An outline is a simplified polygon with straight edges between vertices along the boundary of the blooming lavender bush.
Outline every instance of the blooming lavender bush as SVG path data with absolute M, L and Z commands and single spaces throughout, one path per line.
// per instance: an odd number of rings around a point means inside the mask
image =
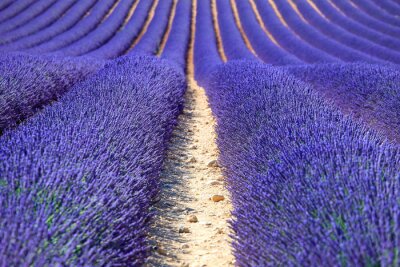
M 9 127 L 14 126 L 21 121 L 34 114 L 45 105 L 56 100 L 72 86 L 86 77 L 98 69 L 103 63 L 97 60 L 72 59 L 43 56 L 35 56 L 24 54 L 0 54 L 0 132 Z
M 19 266 L 23 265 L 44 266 L 66 265 L 71 266 L 137 266 L 143 263 L 149 251 L 145 236 L 152 213 L 148 210 L 158 191 L 158 178 L 166 145 L 181 107 L 185 83 L 183 75 L 165 61 L 143 56 L 139 57 L 123 57 L 108 64 L 94 76 L 76 85 L 56 103 L 48 107 L 15 130 L 6 131 L 0 139 L 0 242 L 0 266 Z
M 395 142 L 400 143 L 400 72 L 391 66 L 373 65 L 362 63 L 355 64 L 327 64 L 317 65 L 288 67 L 289 72 L 298 78 L 310 84 L 319 92 L 324 96 L 332 101 L 343 113 L 348 114 L 377 130 L 385 137 Z
M 220 161 L 225 170 L 234 205 L 233 220 L 235 254 L 238 266 L 398 266 L 400 239 L 399 207 L 400 150 L 386 143 L 375 133 L 344 116 L 328 102 L 324 101 L 307 85 L 297 80 L 284 71 L 257 63 L 233 62 L 221 67 L 213 74 L 208 91 L 218 124 L 218 142 L 221 153 Z

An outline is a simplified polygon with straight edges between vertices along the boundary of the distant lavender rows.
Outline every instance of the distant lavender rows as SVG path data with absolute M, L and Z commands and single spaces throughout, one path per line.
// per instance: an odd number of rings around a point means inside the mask
M 242 1 L 235 1 L 244 30 L 257 53 L 266 63 L 279 64 L 289 64 L 301 61 L 308 63 L 350 62 L 359 61 L 375 63 L 391 62 L 399 64 L 400 58 L 399 54 L 400 32 L 394 15 L 385 13 L 384 9 L 372 0 L 358 0 L 350 4 L 343 0 L 327 1 L 315 0 L 313 6 L 304 1 L 273 1 L 273 6 L 267 1 L 254 0 Z M 51 52 L 60 55 L 74 56 L 88 54 L 92 56 L 109 59 L 133 50 L 131 46 L 146 21 L 150 9 L 155 3 L 155 15 L 137 48 L 148 53 L 155 53 L 158 48 L 153 46 L 159 44 L 172 8 L 172 0 L 160 1 L 127 1 L 107 0 L 102 2 L 90 1 L 64 1 L 44 0 L 34 3 L 28 0 L 22 0 L 9 5 L 0 12 L 1 40 L 0 51 L 25 51 L 31 53 L 40 53 Z M 243 53 L 229 59 L 249 58 L 248 52 L 234 23 L 230 0 L 217 0 L 218 19 L 224 47 L 227 53 L 231 50 L 241 49 Z M 270 35 L 265 33 L 256 17 L 256 13 L 261 16 L 261 22 Z M 176 15 L 190 16 L 190 8 Z M 382 23 L 384 12 L 389 20 Z M 201 9 L 204 1 L 199 1 L 197 8 Z M 186 34 L 186 29 L 178 29 L 182 34 Z M 183 1 L 178 1 L 178 5 L 184 5 Z M 369 11 L 375 7 L 374 15 Z M 198 22 L 198 29 L 204 27 Z M 364 25 L 371 25 L 370 29 Z M 213 31 L 213 27 L 206 27 Z M 114 10 L 109 13 L 110 7 Z M 206 5 L 211 4 L 206 0 Z M 60 19 L 59 13 L 63 14 Z

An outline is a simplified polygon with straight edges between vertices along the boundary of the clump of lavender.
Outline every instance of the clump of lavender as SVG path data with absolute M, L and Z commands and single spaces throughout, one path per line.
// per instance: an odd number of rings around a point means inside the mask
M 329 64 L 313 65 L 293 66 L 287 67 L 291 74 L 313 86 L 316 90 L 335 104 L 343 113 L 348 114 L 380 132 L 387 138 L 394 142 L 400 143 L 400 72 L 390 65 L 376 65 L 361 63 L 354 63 L 352 64 Z
M 0 54 L 0 133 L 5 129 L 12 127 L 39 111 L 44 106 L 56 100 L 75 84 L 84 79 L 90 74 L 98 70 L 103 64 L 101 61 L 82 58 L 80 59 L 52 57 L 48 56 L 36 56 L 16 53 L 12 54 Z
M 339 112 L 332 103 L 325 101 L 306 84 L 299 81 L 283 70 L 257 63 L 232 62 L 216 70 L 208 86 L 208 92 L 218 123 L 218 142 L 221 152 L 221 163 L 225 169 L 234 207 L 233 215 L 234 243 L 235 254 L 239 266 L 395 266 L 399 264 L 400 230 L 399 212 L 400 208 L 399 190 L 400 168 L 400 152 L 398 148 L 390 145 L 378 136 Z
M 123 57 L 109 63 L 100 71 L 87 80 L 75 86 L 58 101 L 24 123 L 14 130 L 6 131 L 0 140 L 0 265 L 9 266 L 29 265 L 42 266 L 66 265 L 71 266 L 137 266 L 144 262 L 150 249 L 146 241 L 147 227 L 152 214 L 149 209 L 158 191 L 158 179 L 166 146 L 182 104 L 182 96 L 185 89 L 185 80 L 182 72 L 163 60 L 143 56 L 139 57 Z

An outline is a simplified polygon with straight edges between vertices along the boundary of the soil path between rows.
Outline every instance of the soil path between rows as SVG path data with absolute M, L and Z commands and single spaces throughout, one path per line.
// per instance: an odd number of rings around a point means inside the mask
M 160 199 L 155 208 L 157 213 L 151 232 L 151 239 L 155 247 L 149 263 L 150 266 L 234 266 L 234 260 L 230 249 L 229 222 L 231 214 L 231 204 L 229 194 L 224 185 L 224 181 L 221 170 L 213 161 L 217 160 L 218 154 L 218 149 L 215 142 L 216 136 L 214 129 L 215 125 L 215 120 L 209 107 L 206 95 L 203 88 L 197 86 L 195 82 L 190 82 L 185 97 L 185 106 L 183 112 L 178 119 L 178 124 L 173 133 L 163 171 L 161 176 L 162 188 Z M 222 195 L 225 199 L 215 203 L 211 198 L 215 195 Z M 189 218 L 193 218 L 193 214 L 199 222 L 188 222 Z M 180 233 L 188 229 L 189 233 Z

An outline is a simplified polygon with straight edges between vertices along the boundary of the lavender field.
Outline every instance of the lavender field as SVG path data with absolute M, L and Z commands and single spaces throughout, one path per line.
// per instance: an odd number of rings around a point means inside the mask
M 400 266 L 400 67 L 400 0 L 0 0 L 0 267 L 28 266 Z

